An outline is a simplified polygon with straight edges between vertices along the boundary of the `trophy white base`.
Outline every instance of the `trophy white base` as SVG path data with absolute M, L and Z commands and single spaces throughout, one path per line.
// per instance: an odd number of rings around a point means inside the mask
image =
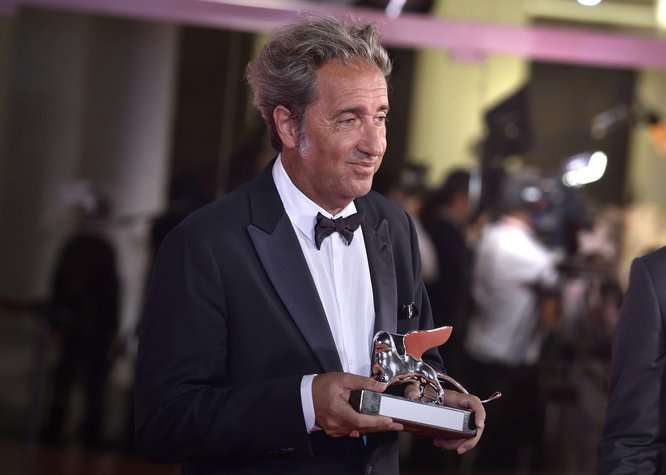
M 474 422 L 474 412 L 466 410 L 412 400 L 392 395 L 365 390 L 356 390 L 351 393 L 350 404 L 360 413 L 371 415 L 378 415 L 390 417 L 395 421 L 404 424 L 405 430 L 418 434 L 450 439 L 457 438 L 470 438 L 476 436 L 476 428 Z

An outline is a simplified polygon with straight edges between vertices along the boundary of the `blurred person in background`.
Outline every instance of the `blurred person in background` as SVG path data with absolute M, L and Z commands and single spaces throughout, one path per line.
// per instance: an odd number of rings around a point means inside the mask
M 607 415 L 599 452 L 599 473 L 606 475 L 635 474 L 662 474 L 666 468 L 666 424 L 663 417 L 666 412 L 666 330 L 666 247 L 634 260 L 631 268 L 629 286 L 623 303 L 614 341 L 611 383 Z
M 426 166 L 407 163 L 402 167 L 397 180 L 385 195 L 402 207 L 412 219 L 417 236 L 422 263 L 421 274 L 426 286 L 437 279 L 438 271 L 438 263 L 436 251 L 429 235 L 424 228 L 420 217 L 427 189 L 425 182 Z
M 431 302 L 435 327 L 451 325 L 455 328 L 450 340 L 440 348 L 447 370 L 455 377 L 461 377 L 461 357 L 470 301 L 471 253 L 466 241 L 466 230 L 470 214 L 469 185 L 471 173 L 462 169 L 456 169 L 449 173 L 441 186 L 429 195 L 421 211 L 423 225 L 433 244 L 435 250 L 437 267 L 436 278 L 426 282 Z
M 67 239 L 58 256 L 51 284 L 51 297 L 47 312 L 47 316 L 59 343 L 59 354 L 54 376 L 50 410 L 43 432 L 43 442 L 57 444 L 62 442 L 65 428 L 71 411 L 72 395 L 77 382 L 83 385 L 84 409 L 78 436 L 85 446 L 96 447 L 102 443 L 102 436 L 105 394 L 112 365 L 112 347 L 118 330 L 120 290 L 115 250 L 102 232 L 104 222 L 111 214 L 110 203 L 101 195 L 95 194 L 86 206 L 80 206 L 80 221 L 77 230 Z
M 592 240 L 589 232 L 580 232 L 580 244 L 576 255 L 559 266 L 561 277 L 561 287 L 557 327 L 544 344 L 541 359 L 541 392 L 546 400 L 548 417 L 545 422 L 546 444 L 545 454 L 549 464 L 556 462 L 563 472 L 575 470 L 587 473 L 597 473 L 597 458 L 589 455 L 596 453 L 604 422 L 608 394 L 612 340 L 624 291 L 617 280 L 613 237 L 603 232 Z
M 545 331 L 543 309 L 553 307 L 544 303 L 552 301 L 551 294 L 557 287 L 559 277 L 556 268 L 557 258 L 537 240 L 535 231 L 540 212 L 545 208 L 544 197 L 537 178 L 528 173 L 509 175 L 503 185 L 501 208 L 498 219 L 484 226 L 476 251 L 472 282 L 474 308 L 465 343 L 470 359 L 466 368 L 465 379 L 474 391 L 483 391 L 494 387 L 505 395 L 489 412 L 495 421 L 477 455 L 476 466 L 488 470 L 517 468 L 533 468 L 539 455 L 543 409 L 539 399 L 537 364 Z

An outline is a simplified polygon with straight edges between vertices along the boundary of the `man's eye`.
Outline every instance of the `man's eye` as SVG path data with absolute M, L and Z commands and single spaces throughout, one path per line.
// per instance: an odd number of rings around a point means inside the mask
M 343 125 L 352 125 L 356 123 L 358 119 L 357 117 L 347 117 L 339 120 L 339 123 Z
M 379 124 L 386 124 L 388 121 L 388 117 L 384 115 L 380 115 L 375 118 L 376 123 Z

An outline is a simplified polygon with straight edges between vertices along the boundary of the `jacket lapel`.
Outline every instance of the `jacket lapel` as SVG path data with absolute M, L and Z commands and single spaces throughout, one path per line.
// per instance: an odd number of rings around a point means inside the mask
M 251 214 L 251 223 L 248 227 L 248 232 L 266 273 L 293 320 L 320 363 L 324 372 L 335 371 L 343 371 L 323 307 L 293 227 L 285 212 L 272 178 L 272 162 L 254 183 L 249 191 Z
M 376 212 L 370 206 L 366 197 L 356 201 L 357 208 L 364 214 L 364 221 L 362 227 L 371 278 L 375 309 L 375 332 L 382 331 L 396 332 L 397 327 L 397 288 L 394 261 L 392 251 L 388 221 L 384 219 L 379 219 Z

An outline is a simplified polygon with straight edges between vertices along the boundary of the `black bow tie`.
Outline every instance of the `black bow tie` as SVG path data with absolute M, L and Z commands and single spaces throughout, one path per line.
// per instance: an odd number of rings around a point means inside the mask
M 341 217 L 336 219 L 331 219 L 324 216 L 320 213 L 318 213 L 316 218 L 315 233 L 315 242 L 317 249 L 320 249 L 322 241 L 328 236 L 334 232 L 339 232 L 349 246 L 352 241 L 354 232 L 363 221 L 362 214 L 358 213 L 353 214 L 345 218 Z

